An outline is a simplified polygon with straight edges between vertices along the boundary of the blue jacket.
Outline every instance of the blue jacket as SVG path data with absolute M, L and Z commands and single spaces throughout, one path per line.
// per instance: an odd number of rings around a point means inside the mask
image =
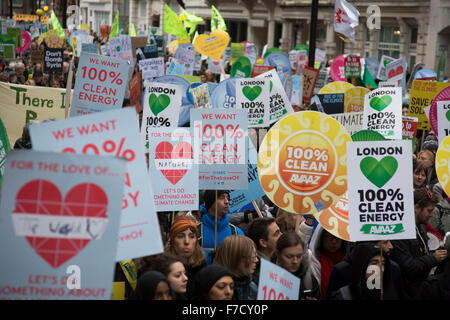
M 215 216 L 208 213 L 204 205 L 200 205 L 200 210 L 202 217 L 202 232 L 202 245 L 205 252 L 207 265 L 212 263 L 212 257 L 208 254 L 214 250 L 215 219 Z M 224 239 L 232 234 L 228 215 L 225 215 L 221 220 L 218 216 L 217 237 L 216 248 L 218 248 Z M 244 232 L 240 228 L 235 226 L 236 230 L 236 234 L 245 236 Z

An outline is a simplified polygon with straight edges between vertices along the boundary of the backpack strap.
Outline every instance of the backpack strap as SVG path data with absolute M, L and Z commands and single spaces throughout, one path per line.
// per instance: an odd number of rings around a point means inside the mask
M 237 231 L 236 226 L 230 223 L 229 224 L 231 232 L 232 235 L 236 235 L 237 233 Z

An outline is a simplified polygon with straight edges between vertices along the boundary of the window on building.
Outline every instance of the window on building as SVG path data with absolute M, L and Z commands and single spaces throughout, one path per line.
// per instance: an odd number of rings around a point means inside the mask
M 147 15 L 146 8 L 147 10 L 147 1 L 140 1 L 139 4 L 139 9 L 138 16 L 145 18 Z
M 396 26 L 382 26 L 379 33 L 378 55 L 378 59 L 381 59 L 382 55 L 386 55 L 395 58 L 399 58 L 400 54 L 400 28 Z
M 411 31 L 411 36 L 410 43 L 414 43 L 415 44 L 417 43 L 418 33 L 418 28 L 412 28 Z
M 12 3 L 13 8 L 22 8 L 23 6 L 23 0 L 13 0 Z

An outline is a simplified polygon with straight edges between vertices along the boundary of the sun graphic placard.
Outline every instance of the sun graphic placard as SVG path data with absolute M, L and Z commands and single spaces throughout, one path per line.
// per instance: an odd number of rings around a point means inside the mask
M 329 83 L 320 89 L 318 93 L 320 94 L 333 93 L 344 93 L 348 90 L 354 87 L 351 83 L 346 82 L 342 81 L 336 81 Z
M 350 136 L 347 131 L 338 121 L 323 113 L 312 111 L 302 111 L 286 116 L 276 123 L 268 132 L 263 141 L 258 154 L 258 175 L 263 189 L 268 197 L 279 207 L 289 212 L 301 214 L 317 214 L 321 211 L 337 203 L 347 190 L 347 176 L 346 143 L 351 140 Z
M 447 136 L 442 142 L 439 147 L 436 154 L 436 172 L 438 179 L 447 195 L 450 195 L 450 136 Z
M 349 229 L 348 204 L 348 197 L 346 192 L 338 201 L 337 203 L 328 208 L 323 210 L 314 216 L 318 216 L 318 221 L 323 228 L 337 237 L 344 240 L 348 241 L 350 240 Z

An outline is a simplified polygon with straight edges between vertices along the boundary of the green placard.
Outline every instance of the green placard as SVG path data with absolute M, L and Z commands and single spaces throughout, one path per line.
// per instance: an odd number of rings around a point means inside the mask
M 16 47 L 21 47 L 22 45 L 22 41 L 21 28 L 13 27 L 8 27 L 7 30 L 7 35 L 10 35 L 14 39 Z
M 244 56 L 244 44 L 242 43 L 231 43 L 230 58 L 230 65 L 233 65 L 240 57 Z
M 252 69 L 252 64 L 249 58 L 242 56 L 234 63 L 230 72 L 230 77 L 250 78 L 251 77 Z

